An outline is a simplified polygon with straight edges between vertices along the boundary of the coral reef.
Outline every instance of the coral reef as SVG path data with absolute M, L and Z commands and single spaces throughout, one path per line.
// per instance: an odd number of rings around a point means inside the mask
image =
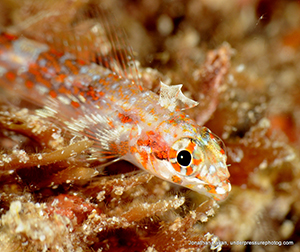
M 186 95 L 198 101 L 200 105 L 187 112 L 199 123 L 206 126 L 223 139 L 226 146 L 232 191 L 224 202 L 216 202 L 192 191 L 169 184 L 125 162 L 114 163 L 106 167 L 101 167 L 101 161 L 89 158 L 90 141 L 74 138 L 62 127 L 43 117 L 41 108 L 20 99 L 0 88 L 0 250 L 5 251 L 205 251 L 211 250 L 222 251 L 300 251 L 300 162 L 299 158 L 300 142 L 299 64 L 300 52 L 300 1 L 239 0 L 137 1 L 106 0 L 102 4 L 112 11 L 128 35 L 128 40 L 140 62 L 139 69 L 143 85 L 156 92 L 162 79 L 167 84 L 183 83 L 183 90 Z M 26 36 L 42 42 L 49 25 L 58 29 L 60 25 L 72 22 L 72 16 L 87 6 L 95 6 L 99 1 L 76 0 L 72 1 L 47 0 L 43 3 L 32 0 L 21 1 L 5 0 L 0 3 L 0 27 L 18 33 L 17 28 L 21 26 Z M 265 241 L 277 242 L 277 245 L 263 245 Z M 59 18 L 53 18 L 53 13 L 63 13 Z M 237 241 L 249 243 L 245 245 L 231 243 Z M 262 244 L 249 245 L 251 241 Z M 28 25 L 33 20 L 37 25 Z

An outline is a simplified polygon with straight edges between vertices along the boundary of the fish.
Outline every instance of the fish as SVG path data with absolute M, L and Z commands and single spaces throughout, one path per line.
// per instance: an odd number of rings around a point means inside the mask
M 102 41 L 92 48 L 86 45 L 83 38 L 73 33 L 75 39 L 71 40 L 72 32 L 66 32 L 66 35 L 52 36 L 46 42 L 33 39 L 29 36 L 16 34 L 3 31 L 0 35 L 0 87 L 11 92 L 24 99 L 42 107 L 38 112 L 41 117 L 50 118 L 76 136 L 85 137 L 93 141 L 93 145 L 90 149 L 94 158 L 104 160 L 104 166 L 119 160 L 125 160 L 146 171 L 164 180 L 187 188 L 217 200 L 222 200 L 226 199 L 231 189 L 229 179 L 230 175 L 226 163 L 227 157 L 223 142 L 207 128 L 199 125 L 185 113 L 185 110 L 197 106 L 197 102 L 185 96 L 181 91 L 182 85 L 170 85 L 160 82 L 160 93 L 155 93 L 143 87 L 132 51 L 108 19 L 97 13 L 92 17 L 95 22 L 88 30 L 93 34 L 93 40 Z M 57 46 L 57 40 L 63 45 L 63 50 Z M 71 41 L 76 41 L 71 50 Z M 56 44 L 52 41 L 56 37 Z

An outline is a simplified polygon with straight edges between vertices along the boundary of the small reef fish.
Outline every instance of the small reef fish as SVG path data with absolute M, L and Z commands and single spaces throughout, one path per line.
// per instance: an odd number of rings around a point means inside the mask
M 100 59 L 109 56 L 99 53 L 97 62 L 79 59 L 75 54 L 64 51 L 59 51 L 49 43 L 41 42 L 24 37 L 2 32 L 0 36 L 0 87 L 12 91 L 17 95 L 42 107 L 44 112 L 43 116 L 53 118 L 74 135 L 78 136 L 87 137 L 95 143 L 91 148 L 95 156 L 107 160 L 126 160 L 164 180 L 189 188 L 199 193 L 207 195 L 217 200 L 224 200 L 231 189 L 226 161 L 226 154 L 222 145 L 222 141 L 207 128 L 198 125 L 182 111 L 195 106 L 199 103 L 186 97 L 181 91 L 182 85 L 168 86 L 161 82 L 159 95 L 142 87 L 140 81 L 131 77 L 127 70 L 128 61 L 116 56 L 116 44 L 121 43 L 111 36 L 111 50 L 114 56 L 104 64 Z M 91 29 L 97 31 L 99 24 Z M 109 32 L 113 34 L 113 28 L 109 28 Z M 122 69 L 115 67 L 116 62 Z M 76 50 L 83 49 L 77 46 Z

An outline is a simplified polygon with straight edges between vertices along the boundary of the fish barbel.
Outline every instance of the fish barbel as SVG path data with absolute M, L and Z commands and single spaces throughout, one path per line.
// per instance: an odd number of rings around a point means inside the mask
M 25 37 L 2 33 L 0 37 L 0 86 L 35 104 L 41 105 L 44 112 L 43 116 L 54 118 L 69 131 L 74 135 L 87 137 L 95 142 L 91 149 L 96 157 L 117 160 L 121 159 L 126 160 L 164 180 L 186 187 L 219 200 L 225 199 L 231 189 L 226 161 L 226 154 L 222 145 L 222 141 L 209 130 L 196 124 L 183 110 L 196 106 L 196 102 L 184 96 L 180 89 L 182 85 L 168 86 L 161 82 L 161 87 L 159 95 L 142 87 L 139 82 L 113 67 L 81 59 L 71 53 L 57 50 L 49 44 L 39 42 Z M 110 63 L 117 60 L 115 56 Z

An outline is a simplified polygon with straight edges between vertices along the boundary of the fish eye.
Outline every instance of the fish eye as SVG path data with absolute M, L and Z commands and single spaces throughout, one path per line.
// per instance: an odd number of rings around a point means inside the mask
M 190 165 L 192 161 L 192 156 L 190 152 L 186 150 L 180 150 L 177 154 L 177 161 L 180 166 L 186 167 Z
M 195 151 L 197 148 L 197 143 L 191 138 L 189 138 L 185 137 L 187 138 L 182 138 L 178 140 L 174 143 L 170 149 L 169 154 L 169 160 L 171 164 L 175 171 L 182 175 L 186 176 L 190 176 L 194 174 L 196 171 L 197 167 L 194 163 L 195 158 L 194 155 Z

